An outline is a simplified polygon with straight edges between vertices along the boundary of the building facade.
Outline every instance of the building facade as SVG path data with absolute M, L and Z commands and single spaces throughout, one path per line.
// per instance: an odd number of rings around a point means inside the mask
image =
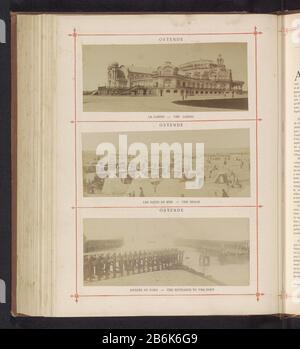
M 107 85 L 99 87 L 97 93 L 101 95 L 105 94 L 110 95 L 128 95 L 177 96 L 196 96 L 211 95 L 242 94 L 244 82 L 242 81 L 233 80 L 231 69 L 226 68 L 223 57 L 220 54 L 215 61 L 202 59 L 175 66 L 171 62 L 167 61 L 156 69 L 143 68 L 134 66 L 128 66 L 120 65 L 116 62 L 108 66 L 107 73 Z

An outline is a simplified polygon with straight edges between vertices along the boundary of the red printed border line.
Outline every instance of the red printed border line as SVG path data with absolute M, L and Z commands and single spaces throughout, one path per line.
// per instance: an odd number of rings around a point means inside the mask
M 173 205 L 169 204 L 159 205 L 160 204 L 154 205 L 140 205 L 132 206 L 134 205 L 128 206 L 115 206 L 117 205 L 111 206 L 103 205 L 85 206 L 75 205 L 70 208 L 75 209 L 95 209 L 99 208 L 104 209 L 128 209 L 126 208 L 133 209 L 155 209 L 168 208 L 172 209 L 183 208 L 254 208 L 258 207 L 259 208 L 263 208 L 264 206 L 263 205 L 254 203 L 255 204 L 243 205 L 205 205 Z
M 259 123 L 262 119 L 258 116 L 258 73 L 257 50 L 257 38 L 262 32 L 258 31 L 255 25 L 253 32 L 202 33 L 135 33 L 100 33 L 77 33 L 75 27 L 72 33 L 67 35 L 73 38 L 73 43 L 74 65 L 73 69 L 74 79 L 74 116 L 72 122 L 74 125 L 74 165 L 75 203 L 72 208 L 75 212 L 74 216 L 75 226 L 75 292 L 69 296 L 74 299 L 77 304 L 80 298 L 107 297 L 134 297 L 139 296 L 148 297 L 159 296 L 166 297 L 173 296 L 177 297 L 186 296 L 255 296 L 257 301 L 265 294 L 260 292 L 259 275 L 259 209 L 263 207 L 259 202 Z M 84 294 L 79 294 L 78 289 L 78 209 L 85 208 L 124 208 L 126 207 L 109 207 L 107 206 L 83 207 L 78 206 L 78 193 L 77 158 L 77 123 L 88 122 L 96 122 L 91 120 L 77 120 L 77 37 L 100 36 L 157 36 L 178 35 L 184 36 L 223 35 L 253 35 L 255 47 L 255 118 L 233 119 L 229 119 L 189 120 L 189 122 L 210 122 L 233 121 L 255 121 L 256 125 L 255 130 L 255 137 L 256 149 L 255 153 L 256 161 L 256 186 L 255 205 L 231 205 L 215 206 L 211 205 L 201 206 L 183 206 L 187 208 L 198 207 L 216 208 L 225 207 L 229 208 L 238 207 L 251 207 L 256 209 L 256 293 L 242 293 L 238 294 L 230 293 L 211 293 L 189 294 L 145 294 L 141 295 L 125 294 L 92 294 L 88 295 Z M 184 207 L 182 206 L 138 206 L 130 206 L 125 208 L 154 208 Z M 162 122 L 158 121 L 147 120 L 142 122 Z M 126 121 L 129 122 L 140 122 L 142 121 Z M 100 121 L 103 122 L 112 122 L 110 121 Z M 121 121 L 112 121 L 114 122 L 122 122 Z
M 255 118 L 238 118 L 234 119 L 206 119 L 184 120 L 176 120 L 172 119 L 161 121 L 163 120 L 77 120 L 76 122 L 79 123 L 160 123 L 162 124 L 167 123 L 191 123 L 212 122 L 225 122 L 240 121 L 238 122 L 245 121 L 257 121 L 257 119 Z M 74 123 L 75 123 L 74 119 L 69 122 Z M 261 117 L 260 119 L 259 117 L 258 121 L 262 121 Z

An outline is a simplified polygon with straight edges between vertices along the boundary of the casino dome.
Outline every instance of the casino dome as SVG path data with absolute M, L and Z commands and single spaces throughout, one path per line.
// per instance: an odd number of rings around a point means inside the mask
M 157 71 L 159 75 L 174 75 L 178 73 L 178 67 L 177 67 L 170 62 L 171 61 L 166 61 L 165 63 L 157 68 Z
M 118 67 L 119 65 L 119 63 L 117 62 L 113 62 L 109 65 L 110 69 L 112 67 Z

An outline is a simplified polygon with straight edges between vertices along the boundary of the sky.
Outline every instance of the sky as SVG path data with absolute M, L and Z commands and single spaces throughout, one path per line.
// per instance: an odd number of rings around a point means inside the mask
M 162 131 L 155 132 L 151 131 L 134 132 L 112 133 L 103 132 L 95 133 L 82 133 L 82 147 L 83 151 L 96 151 L 97 146 L 101 143 L 106 142 L 113 143 L 118 151 L 119 138 L 119 134 L 123 134 L 128 136 L 128 146 L 134 142 L 141 142 L 149 146 L 150 143 L 160 143 L 165 142 L 169 144 L 174 142 L 199 143 L 204 143 L 204 147 L 207 149 L 242 149 L 249 148 L 249 129 L 245 128 L 241 129 L 224 129 L 202 130 L 198 130 Z
M 179 238 L 206 240 L 235 241 L 243 241 L 249 239 L 249 218 L 219 218 L 159 218 L 155 219 L 151 218 L 120 219 L 86 218 L 83 222 L 83 231 L 88 240 L 101 239 L 118 239 L 122 238 L 126 241 L 134 240 L 136 242 L 142 241 L 147 242 L 172 241 Z
M 127 66 L 132 64 L 141 67 L 152 67 L 155 69 L 166 61 L 170 61 L 175 65 L 179 65 L 191 61 L 202 59 L 210 59 L 216 61 L 219 54 L 222 54 L 227 68 L 232 69 L 233 79 L 245 81 L 245 89 L 247 85 L 247 43 L 195 43 L 191 44 L 159 44 L 137 45 L 83 45 L 82 49 L 83 69 L 83 90 L 93 90 L 100 86 L 107 84 L 107 67 L 113 62 L 117 62 L 121 65 Z

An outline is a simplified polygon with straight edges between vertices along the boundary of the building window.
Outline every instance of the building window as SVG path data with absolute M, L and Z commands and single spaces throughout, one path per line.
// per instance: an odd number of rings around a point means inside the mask
M 170 79 L 166 79 L 164 82 L 165 87 L 170 87 L 171 85 L 171 80 Z
M 170 93 L 170 90 L 166 90 L 167 93 Z
M 174 93 L 177 93 L 179 91 L 175 90 L 174 89 Z
M 171 69 L 164 69 L 164 74 L 167 75 L 172 75 L 172 73 L 173 73 Z

